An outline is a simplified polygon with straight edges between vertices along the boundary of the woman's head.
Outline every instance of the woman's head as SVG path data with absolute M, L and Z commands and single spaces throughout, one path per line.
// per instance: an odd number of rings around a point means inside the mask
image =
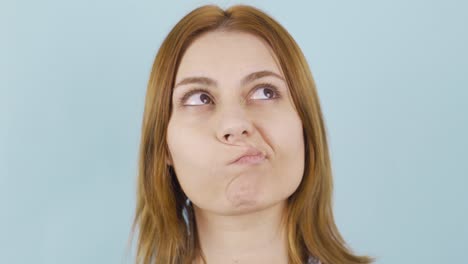
M 148 84 L 142 130 L 138 184 L 138 199 L 134 227 L 139 226 L 138 259 L 145 263 L 154 260 L 158 263 L 188 263 L 201 253 L 195 222 L 194 207 L 214 214 L 231 215 L 247 213 L 283 202 L 287 206 L 286 224 L 290 263 L 302 263 L 307 256 L 314 255 L 325 263 L 370 263 L 370 258 L 353 256 L 335 227 L 331 206 L 332 185 L 330 161 L 325 128 L 314 81 L 303 54 L 296 43 L 284 28 L 263 12 L 250 6 L 239 5 L 223 10 L 216 6 L 209 5 L 198 8 L 186 15 L 171 31 L 162 44 L 156 57 Z M 267 157 L 261 163 L 248 166 L 230 163 L 252 147 Z M 193 203 L 186 203 L 188 197 Z
M 172 98 L 172 111 L 167 130 L 167 142 L 170 154 L 170 164 L 174 167 L 176 176 L 183 190 L 195 207 L 217 214 L 226 215 L 240 214 L 261 209 L 286 200 L 296 189 L 302 179 L 304 167 L 304 145 L 302 124 L 289 93 L 289 87 L 272 51 L 264 41 L 252 34 L 217 30 L 200 35 L 185 51 L 177 70 Z M 250 148 L 256 148 L 266 156 L 263 162 L 253 165 L 238 164 L 232 162 Z M 193 92 L 192 89 L 204 89 Z

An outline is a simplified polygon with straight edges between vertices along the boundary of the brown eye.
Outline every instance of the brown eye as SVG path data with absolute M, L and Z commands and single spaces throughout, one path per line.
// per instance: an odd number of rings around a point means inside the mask
M 262 84 L 257 86 L 259 88 L 255 91 L 254 95 L 256 95 L 253 99 L 265 100 L 270 99 L 274 99 L 279 97 L 279 93 L 277 89 L 269 84 Z M 266 97 L 266 99 L 264 99 L 258 98 L 258 96 L 262 97 Z
M 207 95 L 206 91 L 202 89 L 193 89 L 195 90 L 189 92 L 182 97 L 181 102 L 183 105 L 192 106 L 202 105 L 209 104 L 212 102 L 211 98 Z
M 205 103 L 209 102 L 208 103 L 211 101 L 210 97 L 203 93 L 201 93 L 200 96 L 195 96 L 195 98 L 197 98 L 201 100 L 201 102 Z M 198 94 L 197 92 L 196 94 Z

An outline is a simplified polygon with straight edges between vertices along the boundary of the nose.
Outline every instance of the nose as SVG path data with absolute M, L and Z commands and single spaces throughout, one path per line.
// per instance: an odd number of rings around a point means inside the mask
M 237 109 L 229 108 L 231 109 L 226 109 L 220 117 L 220 124 L 218 132 L 218 137 L 222 142 L 230 144 L 235 144 L 240 141 L 243 141 L 252 135 L 254 131 L 254 126 L 252 121 L 243 109 Z

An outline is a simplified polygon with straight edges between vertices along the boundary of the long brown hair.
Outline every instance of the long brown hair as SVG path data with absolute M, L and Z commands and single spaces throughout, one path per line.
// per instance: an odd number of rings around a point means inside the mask
M 215 5 L 205 5 L 194 10 L 181 19 L 168 34 L 157 53 L 148 82 L 140 144 L 136 211 L 131 234 L 135 237 L 135 229 L 139 228 L 136 256 L 136 263 L 148 264 L 153 263 L 175 264 L 192 262 L 195 258 L 200 257 L 204 260 L 203 253 L 200 248 L 193 209 L 177 181 L 173 168 L 165 164 L 169 153 L 166 143 L 166 131 L 172 110 L 171 99 L 175 76 L 183 54 L 190 44 L 203 33 L 219 30 L 251 33 L 266 41 L 278 58 L 278 62 L 284 74 L 296 108 L 302 121 L 305 146 L 305 165 L 303 178 L 298 188 L 288 199 L 286 223 L 289 263 L 300 264 L 307 262 L 308 256 L 313 256 L 325 264 L 350 263 L 370 263 L 375 260 L 371 257 L 355 255 L 347 245 L 335 225 L 332 209 L 332 174 L 325 126 L 315 84 L 307 62 L 299 47 L 287 31 L 275 20 L 257 8 L 245 5 L 236 5 L 224 10 Z

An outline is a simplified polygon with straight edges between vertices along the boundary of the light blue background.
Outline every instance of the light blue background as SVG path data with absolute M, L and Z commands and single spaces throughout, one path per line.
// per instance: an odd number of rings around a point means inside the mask
M 380 1 L 362 0 L 355 1 L 248 1 L 273 16 L 291 33 L 305 53 L 317 84 L 328 131 L 334 172 L 336 221 L 344 237 L 356 252 L 377 257 L 379 263 L 468 263 L 468 193 L 468 139 L 468 25 L 466 1 Z M 88 263 L 131 263 L 133 253 L 127 256 L 125 251 L 134 209 L 138 146 L 146 85 L 154 57 L 163 39 L 175 23 L 193 8 L 206 3 L 215 3 L 227 7 L 240 1 L 176 1 L 172 3 L 151 1 L 28 1 L 8 0 L 0 3 L 0 125 L 0 263 Z

